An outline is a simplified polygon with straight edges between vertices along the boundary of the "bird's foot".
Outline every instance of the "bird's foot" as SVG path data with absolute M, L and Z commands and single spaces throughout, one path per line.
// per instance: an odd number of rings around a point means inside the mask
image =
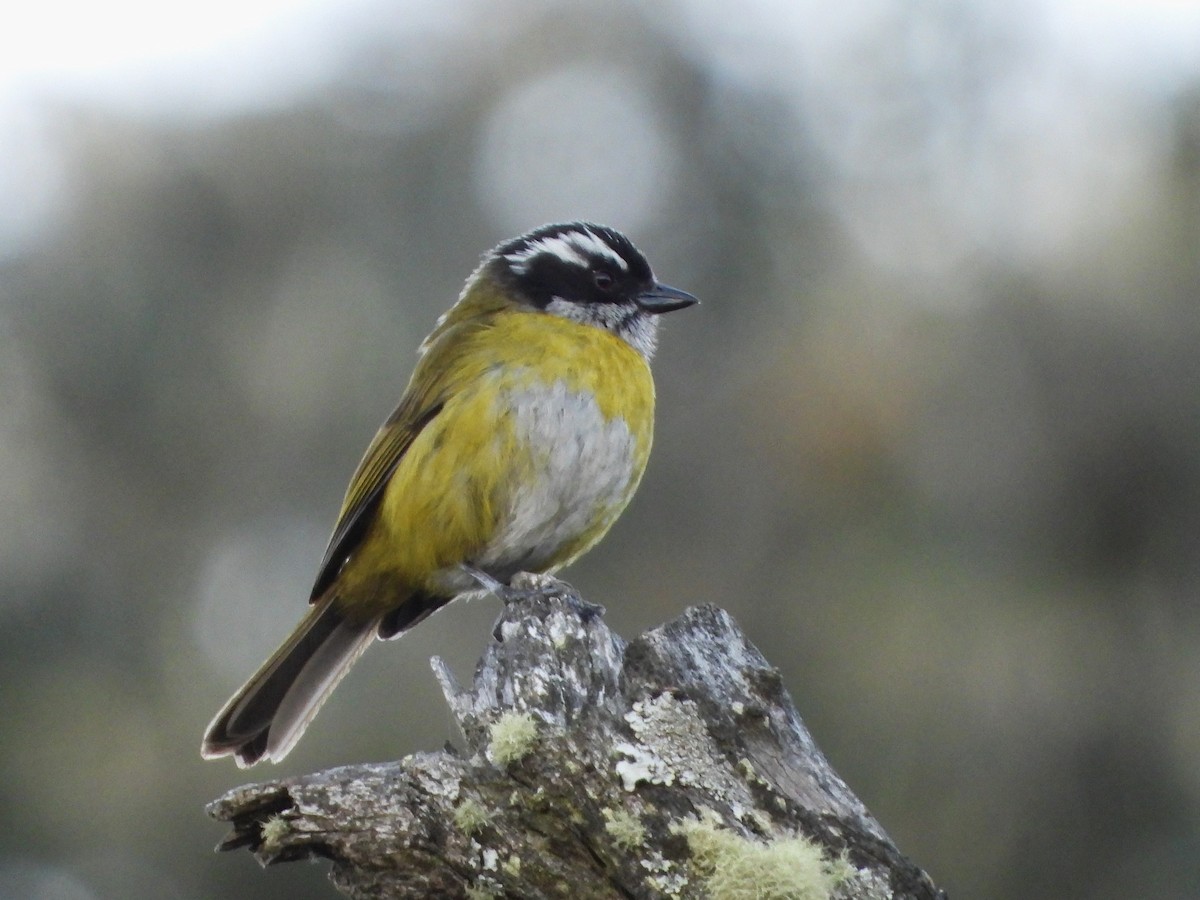
M 546 596 L 552 594 L 560 596 L 575 613 L 584 621 L 603 616 L 606 611 L 602 605 L 591 603 L 582 599 L 576 589 L 568 583 L 548 574 L 521 572 L 513 576 L 511 590 L 526 592 L 530 596 Z
M 493 594 L 507 606 L 553 595 L 559 595 L 580 618 L 586 621 L 605 614 L 606 610 L 603 606 L 584 601 L 572 586 L 548 574 L 540 573 L 518 572 L 512 578 L 510 584 L 504 584 L 490 574 L 463 563 L 462 569 L 479 583 L 483 589 Z

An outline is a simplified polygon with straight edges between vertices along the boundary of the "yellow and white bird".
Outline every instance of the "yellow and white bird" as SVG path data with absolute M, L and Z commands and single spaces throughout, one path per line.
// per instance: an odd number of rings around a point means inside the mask
M 241 766 L 282 758 L 291 750 L 325 699 L 373 639 L 397 637 L 461 593 L 506 582 L 519 571 L 553 573 L 576 559 L 604 535 L 630 500 L 646 466 L 652 439 L 655 393 L 649 366 L 656 344 L 657 316 L 695 304 L 693 296 L 657 282 L 645 258 L 625 236 L 608 227 L 579 222 L 544 226 L 491 250 L 420 348 L 419 361 L 399 405 L 379 430 L 353 476 L 312 591 L 309 610 L 289 637 L 219 712 L 205 732 L 201 753 L 208 759 L 232 754 Z

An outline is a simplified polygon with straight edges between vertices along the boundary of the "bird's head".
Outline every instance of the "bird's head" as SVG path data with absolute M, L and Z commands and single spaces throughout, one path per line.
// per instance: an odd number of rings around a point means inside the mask
M 624 235 L 608 227 L 582 222 L 546 225 L 502 244 L 486 255 L 479 273 L 493 279 L 507 295 L 527 306 L 574 321 L 608 330 L 620 336 L 649 360 L 656 346 L 658 315 L 697 303 L 692 294 L 658 283 L 645 257 Z

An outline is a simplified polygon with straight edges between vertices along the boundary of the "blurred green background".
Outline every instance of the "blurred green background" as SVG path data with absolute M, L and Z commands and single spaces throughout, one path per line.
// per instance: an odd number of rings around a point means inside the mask
M 487 247 L 548 220 L 588 217 L 627 231 L 667 282 L 696 292 L 704 305 L 667 322 L 656 367 L 661 411 L 654 455 L 639 495 L 606 542 L 567 574 L 628 638 L 702 602 L 727 607 L 782 675 L 819 744 L 900 846 L 956 898 L 1197 898 L 1200 885 L 1200 5 L 1188 2 L 717 2 L 619 3 L 278 1 L 176 8 L 133 2 L 21 12 L 0 47 L 0 269 L 0 898 L 334 898 L 320 864 L 259 871 L 249 856 L 211 853 L 224 830 L 203 815 L 204 802 L 243 782 L 436 748 L 455 735 L 427 664 L 438 653 L 467 678 L 498 610 L 494 599 L 454 604 L 403 640 L 369 653 L 283 765 L 245 773 L 197 754 L 203 725 L 299 617 L 349 474 L 406 381 L 417 345 Z

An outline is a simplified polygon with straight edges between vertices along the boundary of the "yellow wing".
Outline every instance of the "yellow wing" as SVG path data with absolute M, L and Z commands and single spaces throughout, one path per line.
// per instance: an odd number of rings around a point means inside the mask
M 444 318 L 422 348 L 422 355 L 399 405 L 375 435 L 351 480 L 310 597 L 310 602 L 316 602 L 327 592 L 344 564 L 361 542 L 368 530 L 388 482 L 400 461 L 417 436 L 441 411 L 446 401 L 461 384 L 460 358 L 472 334 L 488 326 L 490 317 L 486 315 L 472 319 L 458 318 L 454 322 Z

